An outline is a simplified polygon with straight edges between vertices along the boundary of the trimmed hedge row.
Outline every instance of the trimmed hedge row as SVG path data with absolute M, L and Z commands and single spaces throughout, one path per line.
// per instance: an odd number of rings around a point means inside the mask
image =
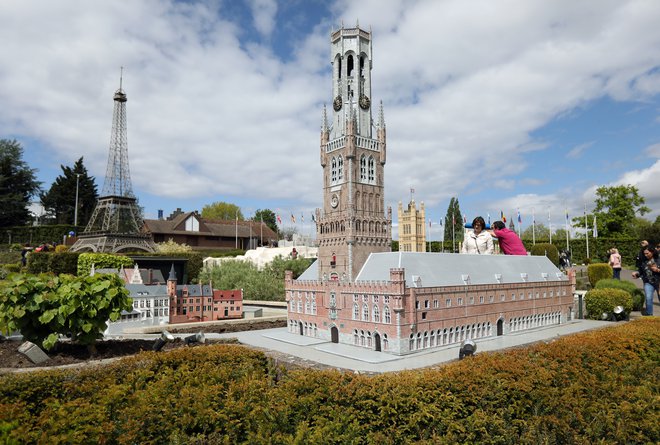
M 657 419 L 657 395 L 660 390 L 660 318 L 649 318 L 558 339 L 552 343 L 496 353 L 485 353 L 435 369 L 403 372 L 372 377 L 337 371 L 287 370 L 274 367 L 264 354 L 238 346 L 223 345 L 189 348 L 160 354 L 149 352 L 98 369 L 58 371 L 0 376 L 0 442 L 61 443 L 276 443 L 416 443 L 439 444 L 462 443 L 657 443 L 660 438 L 660 424 Z

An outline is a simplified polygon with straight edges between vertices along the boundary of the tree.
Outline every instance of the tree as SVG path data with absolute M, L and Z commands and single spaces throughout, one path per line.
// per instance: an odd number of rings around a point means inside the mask
M 275 213 L 269 209 L 258 209 L 252 219 L 254 221 L 259 222 L 263 221 L 266 225 L 276 233 L 278 233 L 278 230 Z
M 32 169 L 22 160 L 23 149 L 20 143 L 15 140 L 0 139 L 0 227 L 25 226 L 31 219 L 29 210 L 30 198 L 39 193 L 41 183 L 36 180 L 36 169 Z
M 522 239 L 529 240 L 548 240 L 550 232 L 548 228 L 541 223 L 536 223 L 538 224 L 528 226 L 522 233 Z
M 243 222 L 244 217 L 239 207 L 234 204 L 221 201 L 218 201 L 203 207 L 201 214 L 202 218 L 209 219 L 232 220 L 237 219 Z
M 611 237 L 633 237 L 635 233 L 635 219 L 638 213 L 641 217 L 651 210 L 644 205 L 645 199 L 639 195 L 637 187 L 630 184 L 610 187 L 602 186 L 597 188 L 596 193 L 595 207 L 592 214 L 587 215 L 587 230 L 592 230 L 594 215 L 596 218 L 598 236 Z M 585 228 L 585 216 L 573 218 L 573 224 L 581 228 Z
M 444 241 L 453 241 L 452 235 L 457 242 L 463 240 L 463 232 L 464 228 L 463 221 L 463 217 L 461 213 L 458 198 L 452 197 L 449 204 L 445 218 L 446 223 L 445 226 Z
M 557 240 L 561 239 L 562 240 L 566 240 L 567 236 L 567 232 L 568 233 L 565 228 L 559 228 L 554 231 L 553 239 L 557 239 Z
M 89 176 L 86 168 L 83 164 L 83 156 L 76 161 L 72 167 L 61 165 L 62 175 L 58 176 L 47 192 L 40 195 L 41 203 L 54 224 L 75 224 L 76 188 L 78 191 L 78 204 L 77 225 L 85 227 L 91 217 L 98 199 L 97 187 L 94 178 Z

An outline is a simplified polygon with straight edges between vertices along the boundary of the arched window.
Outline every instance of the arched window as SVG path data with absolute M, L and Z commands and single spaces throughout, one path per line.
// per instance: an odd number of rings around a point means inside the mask
M 316 301 L 312 301 L 311 305 L 312 315 L 316 315 L 317 313 L 317 306 Z
M 372 183 L 375 182 L 375 162 L 373 156 L 369 156 L 368 163 L 368 182 Z
M 357 303 L 356 302 L 353 306 L 353 319 L 355 320 L 359 320 L 359 307 Z
M 362 155 L 360 159 L 360 180 L 362 181 L 366 181 L 367 179 L 367 161 L 365 155 Z
M 362 320 L 365 321 L 369 321 L 369 309 L 367 304 L 364 304 L 363 307 Z
M 333 183 L 337 181 L 337 160 L 334 156 L 331 161 L 331 182 L 333 182 Z
M 384 308 L 384 323 L 387 324 L 391 324 L 391 317 L 390 310 L 388 305 L 385 305 Z
M 373 313 L 372 318 L 373 322 L 378 323 L 380 322 L 380 313 L 378 305 L 374 305 L 373 308 Z
M 341 155 L 338 157 L 337 166 L 337 180 L 340 181 L 343 179 L 343 169 L 344 163 L 343 158 Z

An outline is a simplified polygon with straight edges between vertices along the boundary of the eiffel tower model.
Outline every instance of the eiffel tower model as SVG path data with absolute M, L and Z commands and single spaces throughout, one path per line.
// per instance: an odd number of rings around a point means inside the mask
M 103 190 L 92 215 L 85 229 L 72 247 L 71 251 L 86 251 L 112 253 L 138 250 L 150 252 L 155 252 L 156 248 L 151 235 L 142 231 L 143 224 L 142 213 L 132 189 L 129 170 L 126 123 L 126 107 L 127 97 L 122 88 L 122 75 L 120 79 L 120 88 L 113 94 L 114 105 L 112 129 L 107 168 Z

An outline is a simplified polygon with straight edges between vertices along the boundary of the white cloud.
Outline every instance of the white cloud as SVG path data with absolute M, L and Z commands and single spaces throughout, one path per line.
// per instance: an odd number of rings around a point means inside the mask
M 574 147 L 570 150 L 569 151 L 566 156 L 567 158 L 576 159 L 581 157 L 585 151 L 587 149 L 593 145 L 595 141 L 591 141 L 581 144 L 580 144 Z
M 277 11 L 277 2 L 274 0 L 247 0 L 253 15 L 254 25 L 257 30 L 264 36 L 270 36 L 270 35 L 275 27 L 275 19 Z
M 29 1 L 1 3 L 0 58 L 10 62 L 0 66 L 0 131 L 42 141 L 65 163 L 84 155 L 87 166 L 102 187 L 112 116 L 112 94 L 118 87 L 119 66 L 125 66 L 124 87 L 128 95 L 128 139 L 133 185 L 139 191 L 169 198 L 174 202 L 208 196 L 210 201 L 243 198 L 307 208 L 319 205 L 321 180 L 318 152 L 321 105 L 330 101 L 329 30 L 325 21 L 309 28 L 310 34 L 292 43 L 292 54 L 276 55 L 271 44 L 244 43 L 244 26 L 232 17 L 218 16 L 213 2 L 181 3 L 162 0 L 135 2 Z M 385 8 L 380 0 L 355 2 L 341 0 L 332 7 L 333 20 L 373 29 L 373 104 L 383 99 L 388 132 L 387 201 L 397 203 L 412 185 L 429 207 L 461 194 L 479 193 L 478 183 L 517 195 L 493 208 L 531 207 L 520 187 L 548 182 L 543 174 L 530 173 L 529 152 L 546 150 L 548 145 L 535 140 L 532 132 L 557 117 L 607 94 L 618 100 L 643 100 L 659 92 L 657 66 L 660 55 L 659 3 L 646 1 L 601 1 L 596 8 L 591 2 L 464 1 L 390 1 Z M 278 23 L 276 1 L 250 0 L 254 28 L 268 41 Z M 559 216 L 567 206 L 579 209 L 578 192 L 563 189 L 552 195 L 537 195 Z M 517 174 L 535 178 L 516 181 Z M 576 146 L 573 155 L 587 147 Z
M 656 143 L 649 146 L 644 150 L 645 154 L 646 154 L 651 157 L 656 158 L 660 158 L 660 143 Z

